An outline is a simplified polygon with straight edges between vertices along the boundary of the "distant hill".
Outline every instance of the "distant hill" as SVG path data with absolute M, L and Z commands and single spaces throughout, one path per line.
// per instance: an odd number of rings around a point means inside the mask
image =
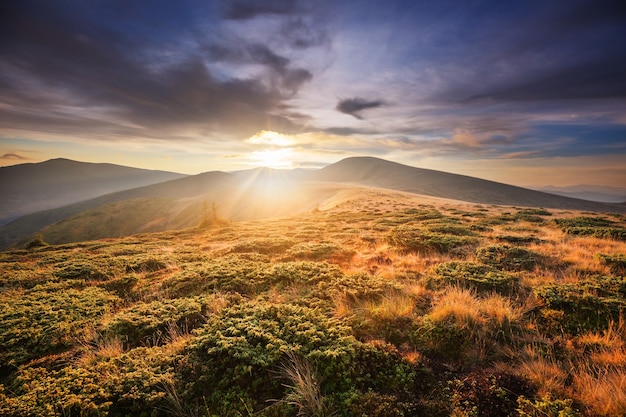
M 0 249 L 14 245 L 21 246 L 39 232 L 48 243 L 65 243 L 91 239 L 119 237 L 139 233 L 173 230 L 196 226 L 216 208 L 218 217 L 232 221 L 257 220 L 302 213 L 327 206 L 343 197 L 349 200 L 350 191 L 356 187 L 385 189 L 474 203 L 581 210 L 601 212 L 626 212 L 626 205 L 601 203 L 569 198 L 461 175 L 417 168 L 369 157 L 347 158 L 317 171 L 290 171 L 261 168 L 230 173 L 215 171 L 117 192 L 58 208 L 27 215 L 0 228 Z
M 417 168 L 372 157 L 354 157 L 345 159 L 321 169 L 311 174 L 309 178 L 322 181 L 344 182 L 389 189 L 425 195 L 476 203 L 581 210 L 600 212 L 625 212 L 624 205 L 595 202 L 541 192 L 472 177 L 433 170 Z
M 582 199 L 599 202 L 618 203 L 622 203 L 626 202 L 626 188 L 586 185 L 577 185 L 575 186 L 559 187 L 553 186 L 537 187 L 539 188 L 532 187 L 536 190 L 569 197 Z
M 66 206 L 27 215 L 0 228 L 0 249 L 16 244 L 25 244 L 31 235 L 40 233 L 48 243 L 63 243 L 111 237 L 119 237 L 137 233 L 172 230 L 196 226 L 207 216 L 215 205 L 221 218 L 235 221 L 260 219 L 310 211 L 345 186 L 337 184 L 326 185 L 310 183 L 306 185 L 288 176 L 287 172 L 268 169 L 256 169 L 231 173 L 214 171 L 157 184 L 114 193 Z
M 30 213 L 59 207 L 118 191 L 166 181 L 186 176 L 178 173 L 140 169 L 111 164 L 78 162 L 66 159 L 54 159 L 39 163 L 29 163 L 0 168 L 0 225 L 7 223 L 11 220 Z

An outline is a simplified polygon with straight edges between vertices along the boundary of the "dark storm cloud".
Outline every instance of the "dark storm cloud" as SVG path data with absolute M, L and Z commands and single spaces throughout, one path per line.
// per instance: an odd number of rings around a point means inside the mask
M 356 98 L 343 99 L 338 102 L 336 108 L 338 111 L 352 116 L 358 119 L 364 118 L 358 113 L 365 110 L 380 107 L 386 104 L 381 100 L 367 100 L 362 98 L 354 97 Z
M 233 1 L 231 0 L 226 2 L 226 9 L 224 15 L 227 19 L 240 20 L 250 19 L 260 15 L 289 15 L 295 13 L 297 10 L 297 1 L 293 0 L 276 0 L 272 1 L 260 0 L 241 0 Z
M 455 49 L 445 50 L 446 55 L 434 60 L 450 63 L 463 71 L 452 71 L 456 80 L 445 80 L 445 87 L 433 98 L 463 102 L 481 100 L 504 102 L 527 101 L 547 101 L 581 99 L 613 99 L 626 97 L 626 43 L 617 40 L 626 37 L 626 9 L 622 2 L 610 0 L 594 2 L 580 0 L 568 2 L 566 7 L 559 3 L 530 3 L 519 10 L 503 13 L 475 32 L 475 38 L 455 43 Z
M 105 3 L 116 8 L 100 10 L 76 3 L 66 4 L 32 1 L 4 3 L 0 33 L 0 103 L 10 104 L 0 114 L 0 127 L 25 128 L 42 131 L 61 131 L 75 134 L 86 128 L 99 128 L 106 134 L 157 136 L 165 132 L 202 126 L 209 132 L 218 126 L 229 126 L 230 133 L 248 135 L 269 126 L 289 132 L 296 129 L 290 116 L 281 116 L 282 103 L 314 77 L 309 70 L 292 66 L 290 60 L 261 42 L 250 43 L 245 40 L 231 41 L 229 37 L 221 38 L 223 42 L 202 47 L 203 38 L 195 32 L 193 17 L 188 13 L 156 13 L 152 2 L 138 2 L 128 9 L 120 2 Z M 240 65 L 255 64 L 267 69 L 255 76 L 216 76 L 210 65 L 219 61 Z M 162 44 L 164 35 L 159 29 L 171 30 L 168 44 Z M 239 10 L 237 16 L 243 16 L 243 3 L 232 5 Z M 172 17 L 185 25 L 172 28 Z M 62 114 L 68 108 L 82 109 L 72 114 Z M 124 13 L 139 14 L 141 19 L 130 18 Z M 80 117 L 89 111 L 100 112 L 96 115 Z M 246 3 L 250 14 L 253 3 Z M 138 12 L 142 5 L 145 13 Z
M 302 68 L 290 68 L 290 60 L 276 53 L 265 45 L 256 43 L 246 45 L 243 40 L 238 40 L 227 43 L 211 45 L 207 47 L 211 58 L 217 61 L 227 62 L 237 64 L 256 64 L 263 65 L 270 69 L 274 75 L 275 87 L 280 88 L 284 94 L 288 95 L 295 92 L 306 82 L 311 80 L 313 76 L 311 72 Z

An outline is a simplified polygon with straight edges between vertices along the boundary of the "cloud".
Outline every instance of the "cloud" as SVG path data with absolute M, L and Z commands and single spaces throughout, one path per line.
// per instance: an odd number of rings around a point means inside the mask
M 227 19 L 236 20 L 245 20 L 254 18 L 261 15 L 287 15 L 294 14 L 298 9 L 297 1 L 293 0 L 274 0 L 270 2 L 258 0 L 230 0 L 226 2 L 226 8 L 224 15 Z
M 5 153 L 4 155 L 0 156 L 0 159 L 3 160 L 29 160 L 29 158 L 27 158 L 16 153 Z
M 381 106 L 385 105 L 385 102 L 381 100 L 368 100 L 361 98 L 356 97 L 354 98 L 344 99 L 339 101 L 335 109 L 341 112 L 352 116 L 358 119 L 364 119 L 359 113 L 364 110 L 381 107 Z
M 5 13 L 0 30 L 0 130 L 5 132 L 17 130 L 112 140 L 141 137 L 167 141 L 206 137 L 222 140 L 248 137 L 263 128 L 287 132 L 299 131 L 307 115 L 300 116 L 286 103 L 314 76 L 310 69 L 293 65 L 291 47 L 280 42 L 273 44 L 274 35 L 285 31 L 289 25 L 278 23 L 259 36 L 239 36 L 224 26 L 206 24 L 207 15 L 202 15 L 200 23 L 185 7 L 173 8 L 172 15 L 186 25 L 171 28 L 170 14 L 154 8 L 150 2 L 136 2 L 127 7 L 108 2 L 98 3 L 93 10 L 82 4 L 49 3 L 26 0 L 3 7 Z M 271 12 L 280 17 L 295 9 L 295 3 L 232 2 L 230 16 L 241 18 Z M 308 34 L 314 37 L 316 30 L 301 29 L 301 44 L 305 43 Z M 102 18 L 112 14 L 119 20 Z M 309 45 L 319 42 L 313 38 Z

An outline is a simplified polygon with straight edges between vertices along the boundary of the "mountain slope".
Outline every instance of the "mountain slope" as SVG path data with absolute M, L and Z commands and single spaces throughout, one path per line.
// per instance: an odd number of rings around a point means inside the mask
M 179 229 L 196 226 L 216 208 L 219 217 L 232 221 L 264 219 L 307 212 L 314 209 L 332 206 L 328 201 L 337 201 L 339 194 L 346 196 L 355 188 L 381 188 L 423 195 L 476 203 L 580 210 L 604 212 L 626 212 L 626 205 L 593 202 L 559 196 L 465 176 L 411 167 L 375 158 L 363 157 L 346 159 L 317 171 L 296 173 L 264 168 L 229 173 L 211 172 L 109 194 L 63 207 L 27 215 L 0 228 L 0 249 L 27 243 L 38 232 L 48 243 L 65 243 L 85 240 L 125 236 L 131 234 Z
M 4 198 L 0 199 L 0 225 L 6 223 L 12 219 L 31 213 L 63 206 L 118 191 L 162 182 L 182 177 L 186 175 L 171 172 L 148 170 L 111 164 L 89 163 L 74 161 L 66 159 L 54 159 L 44 162 L 23 164 L 0 168 L 0 195 Z
M 324 168 L 310 175 L 310 179 L 321 181 L 346 182 L 375 187 L 391 189 L 407 192 L 476 203 L 536 207 L 543 207 L 567 209 L 612 212 L 625 212 L 624 205 L 595 202 L 560 196 L 467 176 L 426 169 L 417 168 L 371 157 L 354 157 L 345 159 Z
M 29 214 L 11 222 L 0 229 L 0 248 L 5 248 L 18 241 L 46 227 L 84 212 L 123 201 L 130 201 L 143 198 L 160 198 L 163 205 L 167 201 L 195 197 L 211 191 L 216 192 L 220 191 L 225 184 L 225 179 L 230 175 L 222 172 L 209 172 L 201 174 L 150 185 L 117 192 L 57 208 Z M 111 223 L 109 218 L 103 216 L 92 220 L 100 223 L 109 222 L 108 229 L 115 229 L 116 225 Z M 119 205 L 117 211 L 120 215 L 124 214 Z
M 286 172 L 267 169 L 257 169 L 232 173 L 210 172 L 152 185 L 114 193 L 59 208 L 31 214 L 18 219 L 0 228 L 0 249 L 16 244 L 20 245 L 26 243 L 31 235 L 40 233 L 48 243 L 64 243 L 92 239 L 124 236 L 137 233 L 162 231 L 197 226 L 210 212 L 214 203 L 220 217 L 233 221 L 261 219 L 310 211 L 341 190 L 345 189 L 346 185 L 334 184 L 326 185 L 309 182 L 305 184 L 289 177 Z

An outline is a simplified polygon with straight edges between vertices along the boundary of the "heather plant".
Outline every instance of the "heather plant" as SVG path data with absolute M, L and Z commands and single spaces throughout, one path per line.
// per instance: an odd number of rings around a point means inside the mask
M 207 316 L 226 306 L 230 302 L 227 298 L 215 295 L 194 297 L 160 300 L 147 303 L 138 303 L 117 313 L 107 324 L 103 329 L 103 333 L 112 335 L 123 339 L 127 345 L 135 347 L 147 343 L 159 345 L 166 342 L 165 337 L 170 326 L 175 325 L 188 332 L 204 323 Z
M 626 254 L 617 254 L 613 255 L 605 254 L 599 254 L 597 255 L 601 262 L 609 267 L 611 273 L 622 276 L 626 275 Z
M 511 271 L 528 271 L 532 270 L 542 262 L 542 256 L 528 249 L 499 244 L 482 247 L 477 249 L 476 254 L 476 258 L 480 261 L 495 268 Z
M 576 334 L 582 331 L 593 329 L 605 329 L 611 321 L 616 321 L 626 312 L 626 282 L 622 278 L 607 276 L 593 276 L 573 284 L 551 284 L 535 288 L 534 293 L 545 305 L 540 311 L 539 321 L 544 325 Z
M 402 251 L 409 252 L 426 253 L 431 252 L 446 253 L 457 248 L 474 245 L 478 240 L 470 236 L 459 236 L 451 234 L 427 231 L 420 227 L 399 227 L 392 230 L 388 237 L 388 242 Z
M 29 360 L 66 349 L 72 346 L 86 326 L 111 311 L 119 299 L 105 290 L 95 287 L 73 288 L 64 283 L 39 285 L 19 293 L 19 297 L 1 292 L 0 325 L 0 367 L 15 367 Z
M 514 291 L 518 284 L 518 277 L 511 273 L 501 271 L 491 266 L 469 262 L 453 261 L 454 262 L 441 263 L 432 268 L 426 279 L 427 284 L 432 288 L 437 289 L 455 285 L 467 288 L 472 288 L 479 292 L 490 292 L 494 291 L 504 294 L 508 294 Z
M 397 199 L 373 193 L 296 217 L 253 222 L 235 222 L 209 227 L 0 253 L 0 416 L 228 416 L 291 417 L 298 415 L 369 416 L 442 416 L 505 415 L 537 416 L 622 415 L 625 408 L 626 335 L 623 322 L 626 298 L 623 264 L 624 242 L 602 238 L 604 229 L 623 230 L 623 217 L 558 212 L 564 217 L 548 223 L 549 211 L 537 209 L 428 204 L 408 196 Z M 567 227 L 589 228 L 590 239 L 563 235 L 560 223 Z
M 237 243 L 229 250 L 234 253 L 239 253 L 252 252 L 270 255 L 280 254 L 295 245 L 296 242 L 289 238 L 277 237 L 273 237 L 269 238 L 260 238 L 248 239 Z
M 258 411 L 263 409 L 268 400 L 281 400 L 290 403 L 298 402 L 300 410 L 312 405 L 311 401 L 322 401 L 322 405 L 316 408 L 319 412 L 326 407 L 337 410 L 338 415 L 343 415 L 343 392 L 390 390 L 400 395 L 407 395 L 413 376 L 410 368 L 397 352 L 362 344 L 352 337 L 350 329 L 338 321 L 306 307 L 286 304 L 275 305 L 264 302 L 250 302 L 224 309 L 220 314 L 209 319 L 206 325 L 200 329 L 188 348 L 190 361 L 184 371 L 195 375 L 190 380 L 195 381 L 182 396 L 205 397 L 208 408 L 223 415 L 236 415 L 237 411 L 244 413 L 246 408 Z M 274 377 L 278 368 L 295 355 L 307 363 L 308 371 L 299 366 L 292 377 L 305 379 L 294 386 L 293 378 L 286 388 L 279 378 Z M 320 383 L 315 389 L 311 377 Z M 304 399 L 309 394 L 315 398 Z M 314 368 L 316 377 L 311 376 Z
M 626 228 L 620 226 L 613 221 L 603 217 L 595 217 L 581 216 L 583 217 L 569 218 L 558 218 L 553 221 L 567 234 L 579 236 L 592 236 L 605 239 L 611 239 L 623 241 L 626 241 Z

